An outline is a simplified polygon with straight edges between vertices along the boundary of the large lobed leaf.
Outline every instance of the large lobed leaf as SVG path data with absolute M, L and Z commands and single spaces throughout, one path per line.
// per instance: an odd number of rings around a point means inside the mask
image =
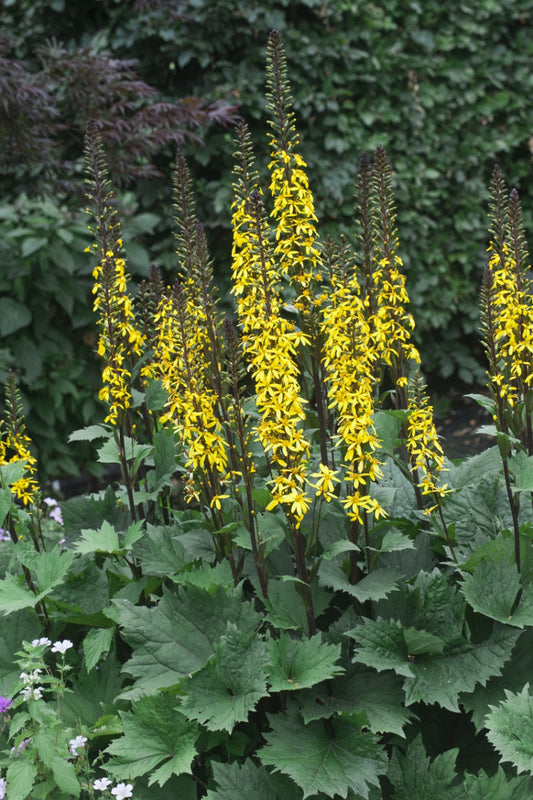
M 270 659 L 268 682 L 272 691 L 294 690 L 307 688 L 340 674 L 344 672 L 344 668 L 337 664 L 341 653 L 341 646 L 323 643 L 319 634 L 307 639 L 296 639 L 283 632 L 277 639 L 271 639 L 268 646 Z
M 350 791 L 364 798 L 368 798 L 369 786 L 379 786 L 379 776 L 386 772 L 388 762 L 387 757 L 376 736 L 369 732 L 363 732 L 364 715 L 317 721 L 304 725 L 298 712 L 292 709 L 285 715 L 279 714 L 269 718 L 272 730 L 265 734 L 266 744 L 258 754 L 262 763 L 286 774 L 302 789 L 304 799 L 321 792 L 330 797 L 338 795 L 345 799 Z
M 123 668 L 136 679 L 135 685 L 127 694 L 129 698 L 136 699 L 157 689 L 171 686 L 202 668 L 216 654 L 216 644 L 226 632 L 228 624 L 232 623 L 245 632 L 254 631 L 260 619 L 249 603 L 241 602 L 241 589 L 224 589 L 218 586 L 214 592 L 190 586 L 187 591 L 176 593 L 165 592 L 159 604 L 153 608 L 137 607 L 125 600 L 114 600 L 124 638 L 133 647 L 133 655 Z
M 228 623 L 227 633 L 221 637 L 215 648 L 215 657 L 207 663 L 201 671 L 195 673 L 183 686 L 184 694 L 182 702 L 182 711 L 189 719 L 196 720 L 204 725 L 210 730 L 226 730 L 230 733 L 237 723 L 245 721 L 260 699 L 268 694 L 266 680 L 266 668 L 268 661 L 265 643 L 260 639 L 250 636 L 249 632 L 239 630 L 235 624 Z
M 533 587 L 530 583 L 521 590 L 520 578 L 516 565 L 503 558 L 495 561 L 487 559 L 480 561 L 470 575 L 465 575 L 461 589 L 467 601 L 475 611 L 502 623 L 522 628 L 533 624 Z M 515 609 L 515 603 L 520 591 L 520 600 Z
M 486 716 L 487 737 L 501 755 L 503 761 L 512 763 L 519 773 L 526 772 L 533 775 L 533 698 L 529 690 L 529 685 L 527 682 L 521 692 L 515 693 L 505 690 L 506 698 L 497 706 L 491 706 L 491 712 Z
M 267 782 L 267 777 L 265 767 L 257 766 L 249 758 L 242 766 L 236 763 L 228 764 L 212 762 L 213 775 L 217 788 L 209 790 L 206 796 L 206 800 L 251 800 L 277 800 L 277 795 Z
M 197 752 L 195 744 L 199 733 L 197 725 L 187 720 L 181 712 L 177 703 L 162 695 L 148 696 L 133 704 L 133 712 L 120 712 L 123 724 L 124 734 L 109 745 L 105 752 L 115 757 L 106 766 L 106 772 L 121 779 L 131 779 L 150 773 L 149 786 L 156 782 L 162 786 L 173 775 L 180 775 L 190 771 L 192 761 Z
M 511 656 L 512 650 L 520 634 L 519 630 L 505 627 L 496 624 L 489 638 L 479 643 L 473 643 L 464 639 L 440 652 L 436 651 L 434 638 L 428 639 L 426 651 L 415 655 L 409 653 L 407 641 L 409 637 L 413 637 L 413 630 L 404 629 L 399 622 L 366 619 L 364 624 L 358 626 L 348 633 L 358 644 L 354 660 L 380 671 L 391 669 L 404 678 L 405 703 L 410 705 L 416 702 L 436 703 L 452 711 L 459 711 L 459 694 L 472 692 L 477 684 L 485 685 L 489 678 L 500 674 L 505 663 Z

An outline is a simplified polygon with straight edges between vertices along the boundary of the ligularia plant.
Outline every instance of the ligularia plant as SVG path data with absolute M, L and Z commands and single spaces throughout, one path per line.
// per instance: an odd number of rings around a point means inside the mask
M 299 139 L 282 36 L 274 30 L 268 41 L 266 95 L 268 175 L 258 170 L 250 129 L 243 120 L 235 130 L 231 259 L 215 268 L 208 250 L 209 227 L 198 220 L 191 173 L 182 153 L 176 159 L 172 193 L 176 231 L 175 268 L 170 275 L 154 265 L 137 287 L 127 275 L 127 248 L 96 122 L 89 123 L 86 136 L 87 194 L 94 244 L 88 248 L 102 373 L 103 422 L 73 433 L 70 442 L 91 441 L 113 480 L 97 492 L 63 501 L 41 496 L 15 371 L 6 380 L 6 418 L 0 433 L 0 796 L 12 800 L 69 798 L 263 800 L 396 800 L 407 797 L 527 799 L 533 795 L 533 711 L 530 656 L 533 639 L 533 427 L 530 268 L 517 193 L 508 193 L 499 171 L 493 176 L 489 257 L 482 292 L 483 331 L 488 359 L 488 391 L 476 397 L 490 415 L 486 451 L 460 463 L 449 462 L 437 431 L 416 343 L 393 194 L 394 174 L 383 147 L 359 159 L 353 236 L 322 239 L 303 142 Z M 214 276 L 222 271 L 232 284 L 222 304 Z

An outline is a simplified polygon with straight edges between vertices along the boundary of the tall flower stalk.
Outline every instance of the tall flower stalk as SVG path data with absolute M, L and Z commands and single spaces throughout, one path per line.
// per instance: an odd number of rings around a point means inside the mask
M 132 299 L 128 291 L 128 278 L 118 216 L 113 203 L 114 196 L 108 176 L 100 137 L 94 123 L 90 122 L 87 128 L 85 143 L 87 197 L 93 208 L 87 210 L 95 222 L 90 228 L 96 240 L 89 252 L 96 256 L 97 263 L 93 270 L 94 309 L 97 313 L 99 330 L 98 353 L 104 361 L 102 384 L 98 397 L 107 403 L 109 411 L 104 421 L 116 427 L 122 471 L 127 491 L 131 517 L 135 520 L 136 512 L 133 496 L 133 475 L 129 472 L 133 454 L 127 453 L 126 436 L 132 432 L 128 413 L 132 406 L 132 373 L 134 366 L 143 353 L 145 341 L 144 337 L 136 322 Z
M 14 373 L 10 370 L 7 375 L 5 388 L 6 418 L 3 423 L 4 430 L 0 429 L 0 466 L 18 463 L 23 465 L 22 474 L 11 482 L 9 487 L 16 498 L 26 506 L 32 505 L 36 500 L 39 490 L 39 486 L 36 478 L 37 472 L 37 460 L 30 451 L 31 441 L 26 432 L 20 393 L 16 384 Z
M 316 409 L 319 425 L 322 463 L 328 465 L 327 411 L 322 366 L 319 310 L 324 297 L 322 286 L 323 276 L 322 254 L 316 225 L 318 221 L 306 171 L 307 165 L 299 150 L 300 140 L 297 132 L 284 48 L 279 31 L 273 31 L 270 35 L 267 50 L 267 109 L 270 115 L 268 142 L 270 150 L 270 190 L 273 206 L 270 216 L 275 226 L 275 244 L 273 253 L 279 264 L 281 275 L 288 279 L 295 296 L 290 298 L 291 308 L 296 311 L 298 324 L 309 340 L 308 357 L 312 389 L 308 394 Z
M 274 253 L 272 237 L 258 185 L 248 131 L 244 125 L 240 127 L 238 145 L 238 166 L 235 171 L 233 214 L 233 292 L 236 296 L 239 321 L 242 331 L 242 346 L 254 382 L 259 420 L 255 431 L 269 462 L 271 473 L 269 484 L 273 499 L 267 510 L 280 506 L 285 510 L 289 528 L 289 539 L 295 555 L 297 572 L 307 589 L 306 601 L 310 632 L 315 628 L 305 554 L 300 525 L 312 502 L 307 490 L 307 478 L 310 448 L 304 433 L 305 403 L 300 393 L 300 373 L 297 361 L 297 348 L 308 341 L 306 335 L 297 330 L 294 323 L 282 316 L 283 300 L 281 294 L 282 269 Z
M 532 415 L 533 411 L 533 390 L 531 384 L 533 380 L 533 304 L 531 296 L 530 264 L 522 224 L 521 208 L 518 193 L 513 189 L 509 195 L 500 169 L 495 167 L 491 181 L 491 215 L 489 255 L 484 277 L 481 299 L 481 317 L 485 348 L 488 360 L 488 388 L 494 400 L 494 420 L 503 467 L 506 489 L 512 514 L 517 568 L 521 571 L 520 539 L 518 515 L 519 495 L 513 491 L 509 458 L 517 446 L 531 455 L 533 451 Z

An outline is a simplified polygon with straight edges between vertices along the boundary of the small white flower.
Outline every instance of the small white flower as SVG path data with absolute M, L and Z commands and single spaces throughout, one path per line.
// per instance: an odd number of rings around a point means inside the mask
M 126 800 L 124 799 L 132 797 L 132 784 L 119 783 L 116 787 L 111 790 L 111 794 L 115 796 L 119 800 Z
M 55 506 L 49 513 L 49 518 L 50 518 L 60 525 L 63 525 L 63 521 L 61 508 L 59 506 Z
M 0 778 L 0 800 L 4 799 L 6 795 L 6 779 L 4 778 Z
M 23 672 L 20 674 L 20 678 L 25 685 L 31 685 L 39 680 L 39 676 L 43 671 L 37 667 L 33 672 L 29 673 Z
M 93 787 L 95 790 L 104 791 L 111 785 L 112 781 L 109 778 L 105 777 L 104 778 L 95 780 L 93 783 Z
M 74 756 L 78 756 L 78 749 L 84 747 L 87 741 L 87 737 L 79 735 L 69 741 L 69 747 L 70 751 Z
M 54 652 L 63 654 L 69 649 L 73 647 L 73 643 L 67 639 L 66 640 L 54 642 L 51 652 Z
M 43 691 L 41 687 L 35 687 L 28 685 L 23 688 L 20 693 L 24 700 L 32 699 L 37 700 L 42 698 L 42 691 Z
M 51 497 L 45 497 L 44 499 L 43 497 L 43 502 L 50 507 L 53 507 L 58 505 L 57 500 Z
M 44 638 L 36 639 L 32 640 L 31 645 L 35 648 L 42 646 L 50 646 L 51 644 L 51 640 L 46 637 L 42 637 Z

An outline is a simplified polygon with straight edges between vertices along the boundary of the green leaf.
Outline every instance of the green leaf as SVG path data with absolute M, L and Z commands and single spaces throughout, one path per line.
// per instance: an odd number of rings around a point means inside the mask
M 155 467 L 155 481 L 150 487 L 152 491 L 158 491 L 166 485 L 176 470 L 176 450 L 175 435 L 173 429 L 169 428 L 157 432 L 154 437 L 154 445 L 153 456 Z
M 174 582 L 185 585 L 192 585 L 212 591 L 218 586 L 230 588 L 234 583 L 234 578 L 230 564 L 226 559 L 212 566 L 209 564 L 202 563 L 195 565 L 188 569 L 183 570 L 173 576 Z
M 449 583 L 446 575 L 436 568 L 431 572 L 420 572 L 412 585 L 401 583 L 401 590 L 391 598 L 380 602 L 379 607 L 379 614 L 384 617 L 388 614 L 393 619 L 398 619 L 405 628 L 413 627 L 417 630 L 424 630 L 442 639 L 451 645 L 463 639 L 465 601 L 453 584 Z
M 337 564 L 331 561 L 323 561 L 320 565 L 318 574 L 320 585 L 332 588 L 337 591 L 343 591 L 356 598 L 359 602 L 363 603 L 369 600 L 376 601 L 386 597 L 397 589 L 397 582 L 401 576 L 400 572 L 394 568 L 385 568 L 375 570 L 361 580 L 356 584 L 351 584 L 342 568 Z
M 268 598 L 263 599 L 267 611 L 266 620 L 276 628 L 306 631 L 307 625 L 306 610 L 301 596 L 295 583 L 273 579 L 268 582 Z
M 134 556 L 139 563 L 144 575 L 172 577 L 180 572 L 187 562 L 184 547 L 180 540 L 175 527 L 156 526 L 148 524 L 147 533 L 134 547 Z
M 519 631 L 501 626 L 496 626 L 491 636 L 486 640 L 476 644 L 464 640 L 446 649 L 441 653 L 414 655 L 409 653 L 405 633 L 399 622 L 368 619 L 362 624 L 347 633 L 359 643 L 353 660 L 381 671 L 390 669 L 405 677 L 404 686 L 406 706 L 421 701 L 429 704 L 436 703 L 453 711 L 459 712 L 458 700 L 460 692 L 472 692 L 477 683 L 485 684 L 489 678 L 500 673 L 506 661 L 510 658 L 512 649 L 519 635 Z M 430 649 L 438 646 L 437 640 L 423 638 L 423 644 Z
M 505 663 L 500 675 L 492 677 L 485 686 L 477 685 L 472 693 L 463 695 L 460 702 L 467 712 L 472 712 L 472 720 L 478 731 L 484 729 L 484 719 L 489 711 L 489 706 L 496 705 L 505 698 L 505 690 L 520 692 L 524 685 L 531 677 L 531 654 L 533 650 L 533 628 L 529 628 L 519 635 L 518 641 L 512 651 L 510 659 Z
M 103 653 L 108 653 L 113 639 L 114 632 L 114 628 L 91 628 L 83 641 L 83 656 L 87 671 L 90 672 L 96 665 Z
M 455 712 L 459 712 L 459 694 L 472 692 L 477 684 L 485 685 L 489 678 L 500 674 L 505 663 L 511 656 L 512 650 L 520 634 L 519 630 L 500 626 L 496 623 L 492 634 L 488 639 L 476 644 L 465 643 L 439 655 L 416 657 L 412 665 L 414 678 L 404 680 L 405 701 L 407 705 L 422 701 L 429 704 L 436 703 Z
M 518 492 L 533 492 L 533 456 L 527 456 L 526 452 L 521 451 L 512 456 L 508 461 L 510 470 L 513 477 L 513 491 Z
M 104 751 L 115 757 L 106 766 L 106 772 L 121 779 L 131 779 L 150 773 L 149 786 L 156 782 L 162 787 L 174 775 L 190 772 L 192 762 L 197 753 L 195 744 L 199 733 L 197 725 L 187 720 L 176 703 L 161 694 L 144 698 L 133 704 L 133 712 L 120 712 L 125 734 L 112 742 Z
M 101 552 L 111 554 L 120 552 L 121 548 L 118 535 L 113 526 L 109 522 L 104 521 L 99 529 L 95 530 L 91 529 L 85 529 L 81 531 L 81 538 L 73 544 L 73 548 L 74 552 L 81 553 L 92 553 Z
M 403 635 L 409 656 L 413 656 L 423 654 L 427 654 L 442 653 L 445 646 L 444 640 L 439 637 L 425 631 L 421 631 L 414 628 L 403 628 Z
M 23 239 L 22 243 L 21 252 L 22 258 L 26 258 L 34 253 L 38 250 L 48 245 L 48 241 L 46 237 L 40 236 L 30 236 Z
M 215 658 L 210 661 L 184 685 L 185 696 L 182 701 L 182 712 L 190 719 L 196 720 L 204 725 L 210 730 L 226 730 L 230 733 L 237 723 L 246 721 L 250 712 L 254 709 L 261 698 L 267 695 L 266 673 L 267 657 L 265 644 L 262 640 L 251 639 L 248 632 L 241 632 L 233 623 L 228 623 L 227 633 L 221 638 L 215 649 Z
M 25 306 L 8 297 L 2 297 L 0 300 L 0 337 L 6 337 L 27 326 L 32 321 L 32 315 L 29 309 Z
M 500 766 L 496 773 L 490 776 L 482 771 L 477 775 L 464 774 L 464 789 L 465 795 L 460 795 L 467 800 L 531 800 L 531 783 L 529 778 L 521 777 L 512 777 L 507 781 L 505 773 Z
M 415 548 L 415 543 L 409 536 L 394 528 L 392 528 L 385 533 L 380 545 L 377 549 L 379 553 L 385 553 Z
M 506 699 L 497 706 L 491 706 L 491 711 L 486 718 L 487 737 L 500 754 L 503 761 L 512 763 L 519 773 L 526 772 L 533 774 L 533 698 L 529 691 L 529 683 L 526 683 L 521 692 L 515 693 L 505 691 Z
M 365 619 L 363 623 L 359 625 L 354 629 L 347 631 L 347 635 L 356 640 L 357 644 L 354 661 L 367 665 L 379 671 L 394 670 L 397 674 L 409 677 L 414 677 L 413 667 L 408 659 L 408 651 L 402 627 L 399 621 Z
M 83 496 L 72 498 L 62 503 L 62 508 L 64 523 L 64 529 L 69 539 L 79 533 L 84 529 L 97 530 L 105 520 L 119 529 L 123 523 L 123 514 L 117 504 L 117 498 L 112 487 L 108 487 L 104 497 L 99 499 Z
M 159 411 L 164 409 L 169 397 L 168 393 L 163 386 L 162 381 L 153 379 L 147 385 L 145 393 L 145 399 L 148 410 L 153 411 Z
M 39 753 L 40 759 L 46 763 L 51 761 L 54 756 L 58 735 L 58 731 L 53 726 L 49 725 L 48 727 L 40 730 L 32 739 L 32 744 Z
M 29 641 L 42 635 L 38 620 L 32 615 L 20 611 L 3 618 L 0 625 L 0 695 L 7 696 L 12 684 L 17 680 L 20 673 L 20 669 L 15 662 L 15 654 L 20 650 L 22 641 Z
M 62 582 L 74 559 L 74 553 L 67 551 L 60 551 L 57 544 L 53 549 L 39 553 L 27 566 L 35 572 L 38 587 L 43 592 L 48 591 Z
M 500 622 L 522 628 L 527 625 L 533 625 L 533 587 L 530 583 L 523 589 L 520 601 L 516 609 L 512 612 L 520 587 L 520 578 L 515 564 L 510 563 L 504 558 L 497 561 L 482 560 L 475 568 L 471 575 L 465 575 L 460 589 L 468 602 L 475 611 Z
M 79 726 L 80 720 L 88 727 L 92 727 L 100 717 L 113 709 L 125 678 L 120 672 L 121 665 L 111 652 L 99 665 L 98 669 L 94 669 L 88 674 L 84 664 L 75 672 L 71 679 L 72 685 L 72 692 L 66 692 L 64 699 L 63 722 L 74 727 Z
M 65 793 L 77 797 L 80 795 L 81 787 L 76 774 L 76 770 L 74 764 L 58 756 L 54 756 L 50 762 L 55 782 L 60 790 Z
M 380 442 L 381 449 L 389 455 L 393 456 L 395 452 L 399 433 L 401 429 L 403 412 L 400 415 L 396 412 L 392 412 L 384 410 L 379 410 L 373 415 L 373 419 L 376 429 L 377 437 Z
M 257 529 L 260 537 L 262 549 L 265 555 L 277 549 L 280 544 L 284 541 L 286 534 L 284 516 L 267 512 L 261 512 L 256 515 Z
M 37 765 L 25 759 L 19 759 L 11 762 L 8 767 L 6 775 L 6 780 L 9 793 L 9 800 L 24 800 L 30 795 L 37 772 Z
M 0 581 L 0 612 L 6 615 L 26 608 L 33 607 L 45 596 L 46 592 L 39 594 L 35 594 L 28 589 L 20 585 L 15 577 L 7 572 L 6 578 Z
M 206 800 L 249 800 L 253 798 L 257 800 L 277 800 L 278 796 L 267 783 L 267 774 L 263 767 L 256 765 L 249 758 L 241 766 L 236 762 L 229 764 L 220 763 L 215 761 L 211 762 L 214 778 L 217 788 L 209 790 L 206 796 Z
M 2 476 L 2 483 L 7 486 L 11 485 L 22 478 L 24 474 L 26 462 L 25 460 L 2 465 L 0 468 L 0 473 Z
M 278 639 L 271 639 L 268 645 L 270 660 L 269 675 L 268 680 L 271 691 L 293 690 L 306 688 L 343 673 L 344 669 L 336 663 L 340 657 L 341 651 L 340 645 L 334 645 L 323 643 L 320 634 L 304 639 L 291 638 L 288 634 L 282 632 Z
M 387 777 L 394 786 L 394 800 L 413 800 L 413 798 L 433 798 L 433 800 L 459 800 L 465 797 L 461 787 L 456 785 L 457 779 L 455 765 L 458 749 L 449 750 L 437 756 L 432 763 L 427 756 L 422 742 L 422 738 L 419 734 L 414 741 L 410 743 L 405 754 L 400 754 L 399 748 L 394 749 Z
M 131 549 L 135 542 L 142 538 L 144 535 L 143 525 L 143 521 L 141 520 L 131 524 L 126 531 L 122 544 L 122 549 L 128 551 Z
M 174 685 L 184 677 L 201 669 L 215 654 L 215 645 L 225 633 L 228 623 L 233 623 L 244 632 L 252 632 L 259 625 L 260 619 L 250 604 L 241 601 L 241 590 L 217 588 L 213 593 L 190 586 L 186 591 L 177 595 L 166 592 L 155 608 L 137 607 L 127 601 L 113 600 L 118 610 L 124 638 L 133 648 L 132 658 L 124 665 L 124 670 L 137 679 L 134 689 L 127 692 L 128 696 L 135 698 L 145 693 L 150 694 L 157 689 Z
M 379 786 L 379 776 L 386 772 L 388 760 L 376 737 L 369 732 L 362 733 L 360 719 L 331 719 L 326 726 L 322 720 L 305 725 L 297 713 L 292 711 L 286 715 L 279 714 L 269 718 L 272 730 L 264 735 L 267 744 L 257 753 L 262 763 L 286 774 L 303 790 L 303 799 L 323 791 L 328 798 L 337 794 L 346 799 L 349 791 L 367 798 L 369 785 Z
M 108 438 L 112 436 L 112 431 L 107 426 L 100 424 L 92 425 L 73 431 L 69 436 L 67 442 L 85 441 L 93 441 L 100 438 Z
M 353 551 L 359 551 L 360 549 L 357 545 L 347 540 L 337 540 L 328 545 L 321 554 L 321 558 L 325 560 L 330 560 L 341 554 Z
M 0 489 L 0 526 L 3 524 L 8 513 L 11 510 L 12 504 L 11 492 L 9 488 Z
M 374 733 L 394 733 L 400 737 L 404 737 L 403 728 L 414 715 L 405 706 L 402 678 L 389 671 L 380 673 L 358 664 L 349 664 L 345 675 L 334 679 L 322 690 L 304 691 L 298 698 L 301 708 L 301 712 L 305 723 L 318 719 L 328 718 L 334 714 L 356 714 L 366 713 L 370 730 Z

